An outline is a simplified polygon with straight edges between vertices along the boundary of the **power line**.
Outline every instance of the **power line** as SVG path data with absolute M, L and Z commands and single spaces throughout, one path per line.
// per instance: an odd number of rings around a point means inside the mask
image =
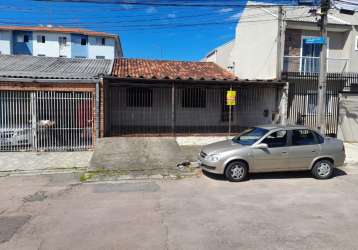
M 136 25 L 113 25 L 111 26 L 112 28 L 128 30 L 128 28 L 136 29 L 166 29 L 173 28 L 194 27 L 199 27 L 210 26 L 221 25 L 234 24 L 238 23 L 237 19 L 236 21 L 213 22 L 193 23 L 176 23 L 156 24 L 152 24 L 144 25 L 146 24 Z M 272 19 L 254 20 L 243 20 L 239 22 L 241 23 L 250 23 L 267 22 L 276 20 L 276 18 L 270 18 Z M 287 18 L 284 20 L 293 20 L 297 18 L 304 17 L 309 17 L 300 15 L 295 17 Z M 76 27 L 74 26 L 67 26 L 70 27 Z
M 277 5 L 286 6 L 297 6 L 297 4 L 290 3 L 288 4 L 232 4 L 215 4 L 217 3 L 212 4 L 183 2 L 177 2 L 173 1 L 169 2 L 145 2 L 125 1 L 115 0 L 111 1 L 89 0 L 35 0 L 33 1 L 44 2 L 59 2 L 76 3 L 80 3 L 103 4 L 117 4 L 124 5 L 145 6 L 168 7 L 216 7 L 214 8 L 221 7 L 219 8 L 225 7 L 229 7 L 233 8 L 238 7 L 260 7 L 279 6 Z

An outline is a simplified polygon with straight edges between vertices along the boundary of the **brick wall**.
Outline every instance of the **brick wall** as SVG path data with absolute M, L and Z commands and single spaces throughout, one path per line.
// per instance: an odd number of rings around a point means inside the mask
M 102 79 L 100 82 L 100 126 L 99 137 L 102 138 L 105 136 L 105 102 L 104 104 L 105 96 L 104 82 Z

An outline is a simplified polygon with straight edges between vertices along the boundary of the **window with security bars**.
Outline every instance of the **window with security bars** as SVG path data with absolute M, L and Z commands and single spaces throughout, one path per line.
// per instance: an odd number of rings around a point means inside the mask
M 137 87 L 131 87 L 126 89 L 126 103 L 127 107 L 152 107 L 153 103 L 153 89 L 149 88 Z
M 181 95 L 182 107 L 185 108 L 206 108 L 206 90 L 202 88 L 186 88 L 182 90 L 182 97 Z

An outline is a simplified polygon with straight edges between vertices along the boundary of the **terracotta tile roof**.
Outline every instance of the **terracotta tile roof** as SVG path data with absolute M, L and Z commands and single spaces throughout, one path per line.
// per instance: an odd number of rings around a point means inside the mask
M 137 59 L 119 58 L 115 60 L 112 71 L 112 76 L 123 78 L 133 78 L 156 79 L 170 79 L 177 80 L 175 79 L 186 80 L 232 80 L 236 79 L 234 75 L 228 71 L 223 69 L 216 64 L 211 62 L 196 62 L 174 61 L 151 60 Z
M 73 33 L 86 35 L 95 36 L 99 36 L 117 38 L 117 35 L 105 33 L 106 32 L 100 32 L 83 29 L 77 28 L 56 27 L 40 26 L 0 26 L 0 30 L 12 30 L 31 31 L 50 32 L 69 33 Z

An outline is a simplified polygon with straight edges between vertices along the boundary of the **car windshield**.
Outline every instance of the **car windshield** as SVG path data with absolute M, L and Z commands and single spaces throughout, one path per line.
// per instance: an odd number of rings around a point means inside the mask
M 252 145 L 268 132 L 268 130 L 266 129 L 255 127 L 256 128 L 251 128 L 245 131 L 239 135 L 233 138 L 233 142 L 238 143 L 242 145 Z

